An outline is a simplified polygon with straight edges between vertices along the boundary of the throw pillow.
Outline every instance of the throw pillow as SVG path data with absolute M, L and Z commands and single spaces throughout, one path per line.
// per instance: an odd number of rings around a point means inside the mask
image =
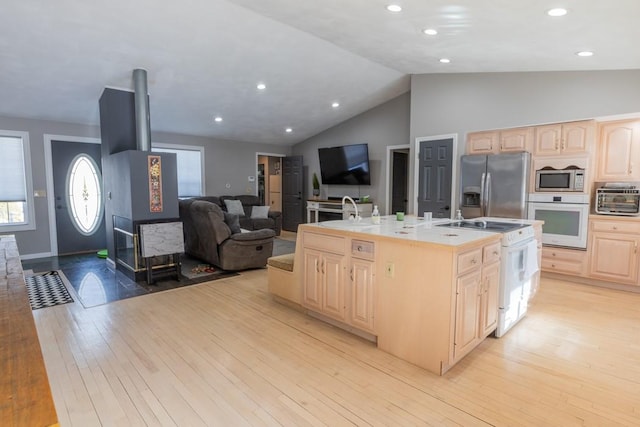
M 252 209 L 251 214 L 251 218 L 261 218 L 265 219 L 268 218 L 269 206 L 253 206 Z
M 225 223 L 227 224 L 230 229 L 232 234 L 240 233 L 241 231 L 239 220 L 239 215 L 226 212 L 224 212 Z
M 226 206 L 227 212 L 232 214 L 236 214 L 240 216 L 245 216 L 244 210 L 241 201 L 237 200 L 227 199 L 224 200 Z

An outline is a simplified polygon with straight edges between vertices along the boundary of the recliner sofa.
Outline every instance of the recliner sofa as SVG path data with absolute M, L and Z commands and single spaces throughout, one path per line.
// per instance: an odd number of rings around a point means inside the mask
M 231 229 L 225 221 L 225 214 L 218 204 L 209 201 L 193 199 L 179 200 L 179 215 L 183 224 L 185 243 L 185 253 L 201 260 L 207 262 L 224 270 L 233 271 L 264 267 L 272 254 L 275 231 L 269 228 L 251 231 L 232 233 Z
M 268 228 L 273 230 L 278 237 L 281 233 L 282 225 L 282 213 L 278 211 L 269 210 L 267 218 L 252 218 L 253 207 L 261 205 L 258 197 L 254 195 L 241 195 L 235 196 L 225 195 L 220 197 L 214 196 L 205 196 L 193 198 L 196 200 L 204 200 L 218 205 L 225 213 L 227 210 L 224 200 L 240 200 L 244 211 L 244 216 L 239 216 L 240 227 L 246 230 L 258 230 Z

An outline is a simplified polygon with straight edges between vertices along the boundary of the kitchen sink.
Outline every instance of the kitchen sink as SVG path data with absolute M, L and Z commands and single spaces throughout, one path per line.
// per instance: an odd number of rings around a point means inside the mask
M 510 231 L 525 227 L 526 225 L 514 223 L 493 221 L 475 220 L 466 220 L 438 225 L 440 227 L 459 228 L 463 228 L 496 232 L 503 232 Z

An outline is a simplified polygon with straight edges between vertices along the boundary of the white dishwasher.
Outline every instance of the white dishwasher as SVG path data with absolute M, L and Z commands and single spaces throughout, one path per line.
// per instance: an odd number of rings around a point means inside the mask
M 539 269 L 537 261 L 537 242 L 534 238 L 533 227 L 529 226 L 504 233 L 502 239 L 501 262 L 501 274 L 499 294 L 499 308 L 497 329 L 495 335 L 500 338 L 526 314 L 533 276 Z

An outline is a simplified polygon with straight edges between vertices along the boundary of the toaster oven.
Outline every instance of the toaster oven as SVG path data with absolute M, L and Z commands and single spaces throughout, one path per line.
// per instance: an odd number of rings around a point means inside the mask
M 606 183 L 603 187 L 597 188 L 595 200 L 595 212 L 599 214 L 614 215 L 622 215 L 631 216 L 640 215 L 640 190 L 635 185 L 631 185 L 627 183 L 623 184 L 616 184 Z

